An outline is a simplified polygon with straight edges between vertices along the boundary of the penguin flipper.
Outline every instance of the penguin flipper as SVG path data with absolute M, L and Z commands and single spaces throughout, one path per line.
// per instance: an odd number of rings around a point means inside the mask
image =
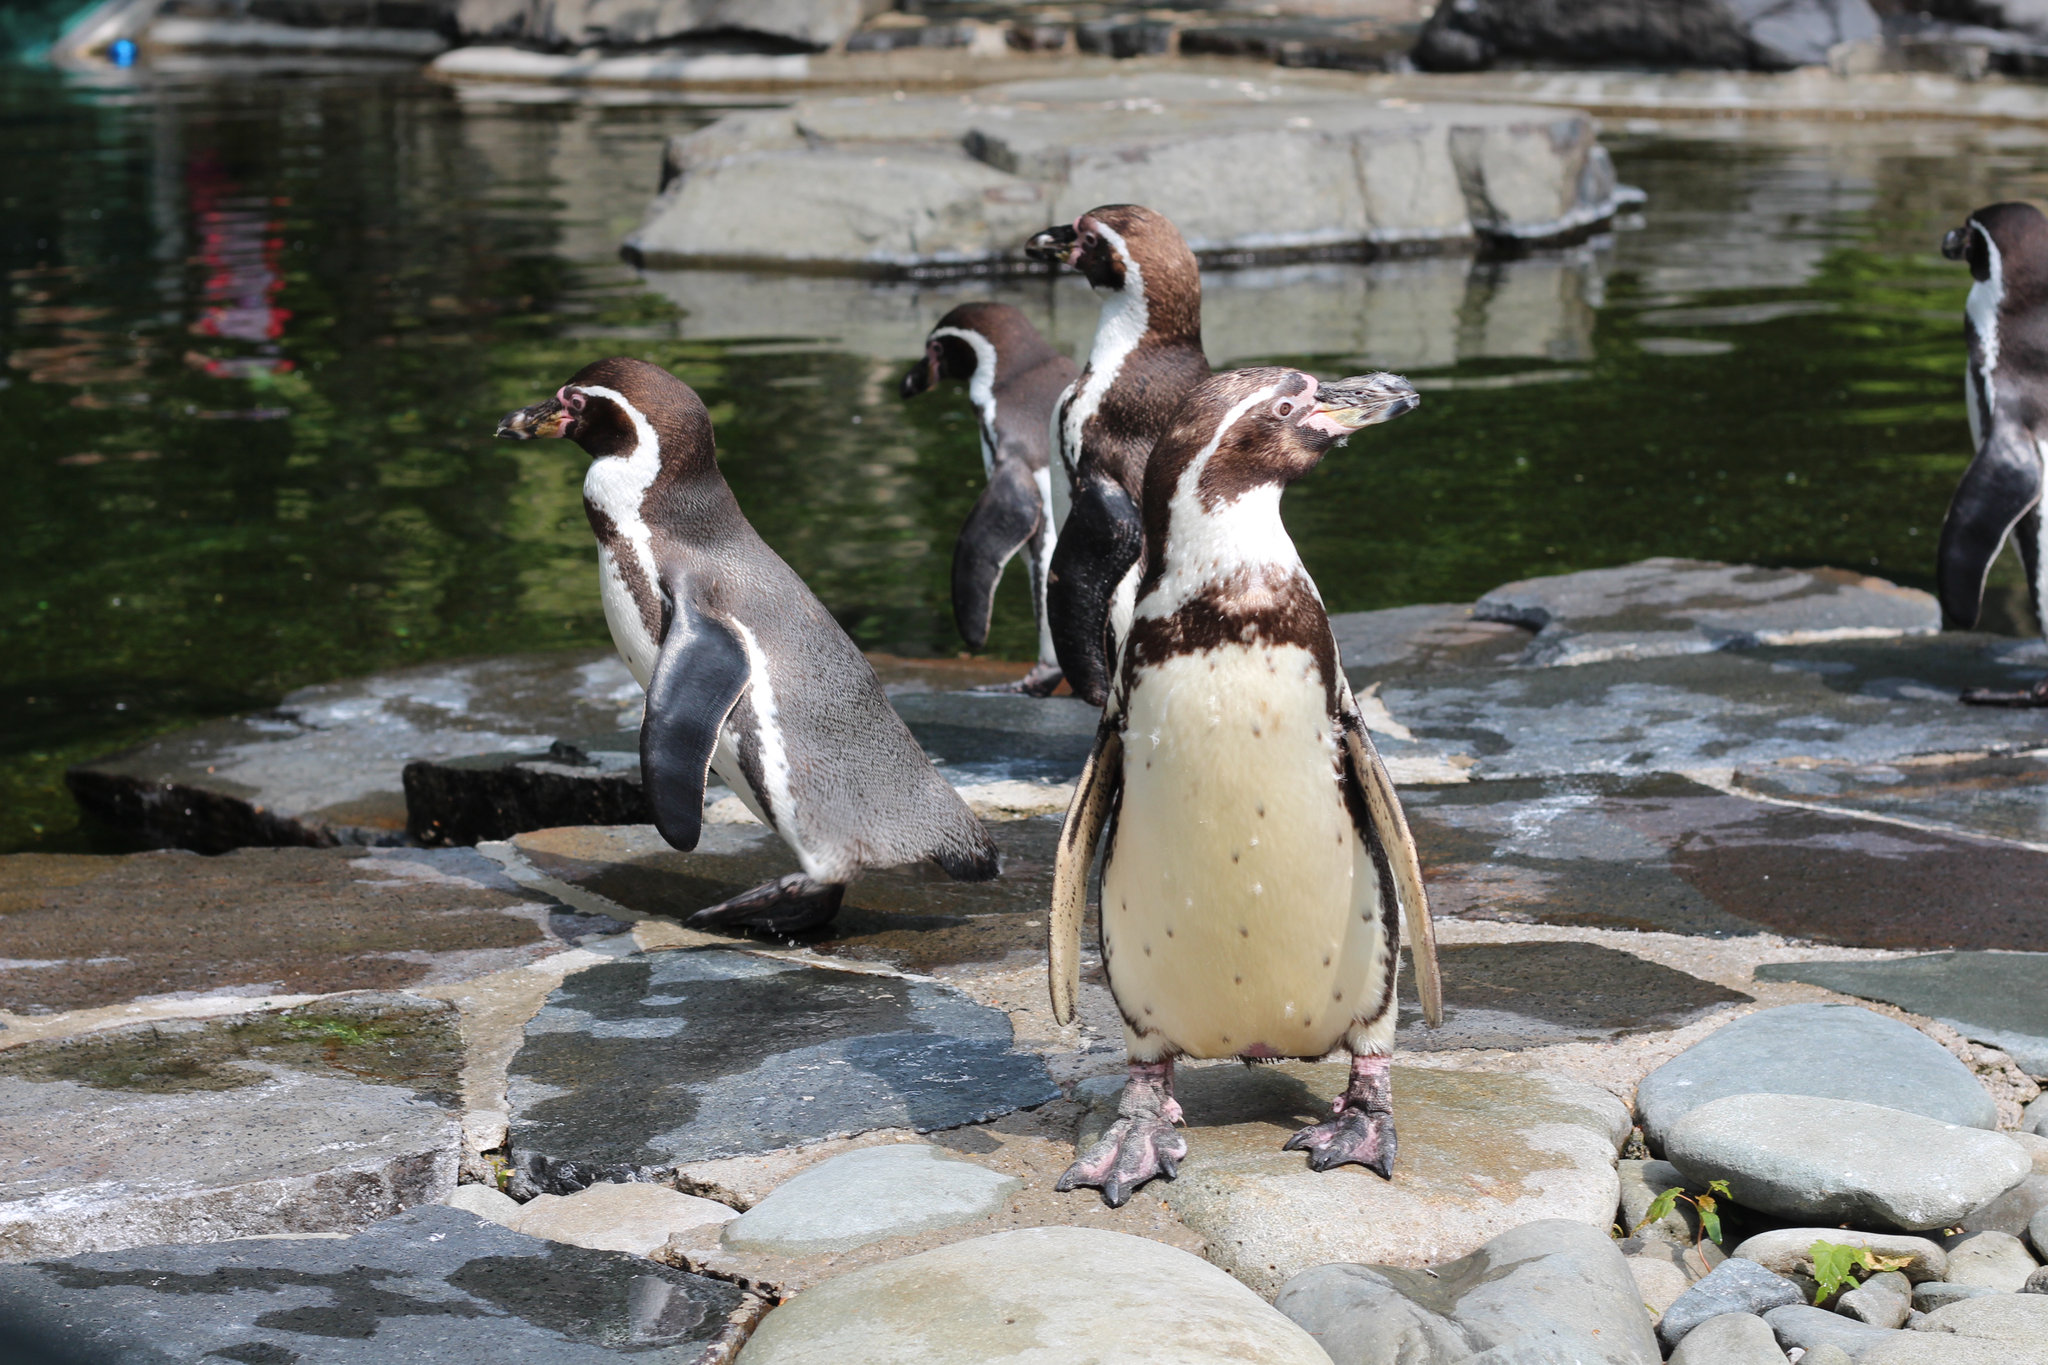
M 1049 988 L 1055 1021 L 1064 1025 L 1074 1020 L 1078 1000 L 1080 944 L 1090 870 L 1098 840 L 1118 797 L 1122 783 L 1121 736 L 1114 723 L 1106 721 L 1099 725 L 1093 749 L 1081 774 L 1064 823 L 1057 852 L 1048 933 Z
M 1074 489 L 1071 508 L 1053 552 L 1046 594 L 1046 609 L 1057 660 L 1074 693 L 1099 706 L 1107 699 L 1113 663 L 1108 628 L 1112 600 L 1129 569 L 1142 557 L 1144 545 L 1143 523 L 1136 502 L 1122 485 L 1104 477 L 1089 478 Z
M 641 731 L 642 777 L 655 824 L 665 841 L 682 852 L 696 848 L 701 832 L 704 790 L 718 735 L 752 676 L 746 646 L 730 627 L 693 607 L 687 599 L 671 600 L 664 591 L 666 624 L 660 652 L 650 679 Z
M 1387 854 L 1406 925 L 1424 1017 L 1432 1028 L 1442 1021 L 1442 991 L 1433 924 L 1421 871 L 1419 855 L 1392 780 L 1353 705 L 1347 706 L 1344 726 L 1351 780 L 1357 783 L 1372 828 L 1370 832 Z
M 992 618 L 996 590 L 1006 564 L 1040 527 L 1041 501 L 1032 471 L 1016 460 L 1002 460 L 991 467 L 987 485 L 962 527 L 953 556 L 951 588 L 954 614 L 959 633 L 971 649 L 979 650 L 986 642 Z
M 1937 588 L 1946 624 L 1968 630 L 1978 623 L 1988 571 L 2015 525 L 2039 504 L 2043 489 L 2042 457 L 2030 432 L 2005 415 L 1994 415 L 1991 427 L 1956 489 L 1944 520 L 1937 552 Z

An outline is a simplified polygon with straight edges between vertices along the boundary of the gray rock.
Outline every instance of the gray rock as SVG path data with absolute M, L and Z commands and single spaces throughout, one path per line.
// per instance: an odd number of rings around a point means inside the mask
M 1418 1347 L 1436 1353 L 1430 1358 L 1511 1362 L 1575 1358 L 1589 1365 L 1655 1365 L 1659 1354 L 1627 1263 L 1606 1234 L 1577 1223 L 1549 1221 L 1525 1225 L 1498 1236 L 1471 1255 L 1426 1271 L 1393 1266 L 1327 1265 L 1303 1272 L 1284 1285 L 1275 1306 L 1309 1331 L 1337 1361 L 1393 1362 Z
M 1881 30 L 1868 0 L 1692 0 L 1661 6 L 1615 3 L 1611 0 L 1470 0 L 1438 9 L 1416 48 L 1415 60 L 1428 70 L 1478 70 L 1502 58 L 1591 67 L 1604 64 L 1775 69 L 1824 64 L 1835 45 L 1874 39 Z
M 1687 1114 L 1668 1133 L 1665 1155 L 1693 1181 L 1727 1180 L 1738 1204 L 1790 1218 L 1810 1218 L 1914 1231 L 1942 1228 L 2018 1181 L 2032 1169 L 2026 1153 L 2004 1136 L 1853 1101 L 1752 1093 L 1716 1100 Z
M 2021 1126 L 2025 1131 L 2039 1135 L 2048 1136 L 2048 1094 L 2029 1103 L 2023 1111 Z
M 1846 1100 L 1900 1110 L 1950 1123 L 1989 1129 L 1997 1126 L 1997 1106 L 1969 1069 L 1937 1043 L 1907 1025 L 1854 1006 L 1810 1002 L 1761 1011 L 1731 1023 L 1650 1073 L 1637 1088 L 1637 1113 L 1653 1150 L 1667 1146 L 1674 1126 L 1700 1106 L 1728 1096 L 1766 1093 Z M 1871 1057 L 1883 1057 L 1883 1066 L 1871 1066 Z
M 1778 1347 L 1774 1333 L 1762 1317 L 1746 1312 L 1729 1312 L 1710 1318 L 1693 1328 L 1670 1356 L 1671 1365 L 1784 1365 L 1786 1356 Z
M 677 1234 L 703 1225 L 726 1223 L 738 1216 L 734 1208 L 657 1185 L 635 1182 L 596 1184 L 569 1196 L 542 1194 L 517 1207 L 511 1218 L 495 1219 L 527 1235 L 589 1248 L 652 1256 Z M 479 1208 L 481 1217 L 493 1215 Z
M 1860 1286 L 1841 1295 L 1835 1306 L 1835 1312 L 1871 1326 L 1892 1329 L 1903 1328 L 1913 1308 L 1911 1283 L 1906 1276 L 1897 1272 L 1884 1272 L 1870 1277 Z
M 722 1230 L 721 1241 L 736 1250 L 788 1255 L 808 1255 L 847 1250 L 875 1241 L 974 1221 L 996 1212 L 1024 1183 L 925 1144 L 902 1144 L 849 1151 L 798 1174 Z
M 11 1048 L 0 1055 L 0 1258 L 18 1260 L 157 1243 L 213 1241 L 230 1237 L 350 1231 L 417 1203 L 445 1201 L 455 1189 L 461 1131 L 452 1107 L 461 1048 L 453 1006 L 417 997 L 368 995 L 323 1001 L 303 1009 L 144 1024 Z
M 1914 1286 L 1913 1308 L 1924 1315 L 1959 1300 L 1999 1292 L 1987 1286 L 1972 1284 L 1952 1284 L 1944 1282 L 1927 1282 Z
M 2042 1266 L 2031 1272 L 2021 1288 L 2020 1293 L 2048 1294 L 2048 1266 Z
M 1654 1223 L 1643 1226 L 1643 1221 L 1652 1202 L 1667 1189 L 1685 1187 L 1684 1175 L 1667 1162 L 1654 1160 L 1622 1160 L 1616 1164 L 1621 1186 L 1621 1226 L 1627 1234 L 1683 1247 L 1692 1247 L 1698 1239 L 1697 1215 L 1687 1203 L 1675 1202 L 1671 1211 Z
M 1626 1239 L 1619 1243 L 1636 1284 L 1641 1304 L 1654 1316 L 1658 1316 L 1689 1288 L 1695 1276 L 1678 1247 L 1663 1243 L 1646 1244 Z
M 1763 1316 L 1774 1332 L 1781 1347 L 1789 1350 L 1796 1347 L 1810 1350 L 1821 1345 L 1833 1345 L 1845 1351 L 1853 1358 L 1858 1357 L 1864 1349 L 1879 1344 L 1891 1336 L 1894 1329 L 1877 1328 L 1821 1308 L 1801 1303 L 1769 1309 Z
M 1664 1310 L 1656 1333 L 1667 1348 L 1675 1348 L 1692 1330 L 1712 1318 L 1731 1313 L 1761 1314 L 1783 1305 L 1801 1303 L 1803 1295 L 1797 1285 L 1751 1261 L 1733 1257 L 1721 1263 Z
M 1017 1360 L 1171 1360 L 1189 1365 L 1214 1365 L 1255 1360 L 1264 1365 L 1328 1365 L 1329 1357 L 1308 1335 L 1229 1275 L 1186 1252 L 1137 1237 L 1090 1228 L 1048 1227 L 996 1233 L 845 1274 L 808 1289 L 764 1320 L 739 1356 L 740 1365 L 788 1365 L 824 1361 L 917 1361 L 925 1365 L 968 1365 Z
M 1942 1021 L 1973 1040 L 2005 1050 L 2028 1074 L 2048 1076 L 2048 952 L 1951 952 L 1877 962 L 1811 962 L 1771 965 L 1759 970 L 1758 979 L 1805 981 L 1843 993 L 1883 1001 Z
M 2048 758 L 2025 754 L 2002 753 L 1978 756 L 1962 755 L 1937 763 L 1787 763 L 1742 769 L 1734 782 L 1743 789 L 1823 807 L 1897 817 L 2005 839 L 2032 841 L 2038 832 L 2037 792 L 2048 782 Z M 1847 993 L 1877 1000 L 1882 992 L 1912 988 L 1911 972 L 1843 975 Z M 1947 1009 L 1985 1019 L 1980 1010 L 1951 995 L 1931 1013 Z M 1958 1030 L 1975 1037 L 1980 1027 L 1998 1027 L 1994 1013 L 1983 1024 L 1949 1019 Z M 2010 990 L 1997 981 L 1997 964 L 1988 964 L 2001 1010 L 2010 1005 Z M 1815 963 L 1823 972 L 1836 964 Z M 1773 964 L 1795 968 L 1808 964 Z
M 509 1071 L 510 1140 L 517 1193 L 568 1193 L 601 1180 L 658 1179 L 678 1163 L 764 1151 L 881 1128 L 943 1129 L 998 1116 L 1058 1096 L 1039 1057 L 1012 1053 L 1009 1018 L 935 982 L 803 965 L 723 950 L 661 952 L 599 965 L 566 979 L 530 1023 Z
M 1948 1270 L 1947 1254 L 1939 1244 L 1922 1237 L 1833 1228 L 1783 1228 L 1755 1234 L 1736 1246 L 1730 1255 L 1760 1263 L 1773 1272 L 1791 1278 L 1813 1278 L 1811 1248 L 1816 1241 L 1864 1247 L 1884 1257 L 1908 1257 L 1902 1272 L 1912 1284 L 1942 1281 Z
M 2027 1240 L 2036 1253 L 2048 1260 L 2048 1210 L 2038 1211 L 2029 1223 L 2026 1232 Z
M 1928 1313 L 1919 1330 L 1931 1333 L 1946 1333 L 2027 1347 L 2036 1352 L 2048 1352 L 2048 1296 L 2021 1293 L 1995 1293 L 1958 1300 Z
M 1612 569 L 1592 570 L 1507 584 L 1482 596 L 1472 608 L 1474 619 L 1515 624 L 1536 632 L 1520 662 L 1531 665 L 1565 665 L 1825 640 L 1936 633 L 1940 623 L 1939 606 L 1928 593 L 1842 570 L 1768 570 L 1702 561 L 1656 558 Z
M 1800 1361 L 1800 1365 L 1853 1365 L 1852 1356 L 1840 1346 L 1830 1343 L 1824 1343 L 1807 1349 Z
M 605 4 L 600 0 L 460 0 L 455 7 L 456 24 L 464 39 L 506 41 L 547 48 L 580 48 L 596 45 L 630 48 L 698 36 L 727 37 L 735 31 L 821 49 L 843 43 L 863 21 L 882 6 L 874 0 L 670 0 Z
M 494 1187 L 476 1183 L 459 1184 L 446 1201 L 448 1205 L 492 1222 L 508 1226 L 517 1216 L 522 1206 Z
M 157 1246 L 0 1267 L 0 1322 L 53 1338 L 95 1360 L 386 1363 L 489 1361 L 507 1365 L 574 1365 L 626 1356 L 649 1365 L 687 1365 L 726 1359 L 765 1305 L 731 1285 L 616 1252 L 594 1251 L 531 1239 L 460 1210 L 429 1205 L 383 1220 L 350 1237 Z
M 1948 1283 L 1979 1286 L 2003 1293 L 2018 1293 L 2038 1264 L 2018 1237 L 1999 1231 L 1980 1231 L 1961 1236 L 1948 1247 L 1949 1263 Z
M 2035 1172 L 1993 1199 L 1973 1210 L 1958 1225 L 1967 1233 L 1994 1231 L 2020 1236 L 2026 1233 L 2033 1219 L 2048 1207 L 2048 1176 Z

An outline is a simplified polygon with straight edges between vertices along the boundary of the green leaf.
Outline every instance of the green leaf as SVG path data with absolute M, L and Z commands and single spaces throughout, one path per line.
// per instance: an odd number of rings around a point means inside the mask
M 1709 1182 L 1709 1192 L 1732 1200 L 1732 1193 L 1728 1181 L 1724 1179 L 1717 1179 Z
M 1655 1197 L 1649 1206 L 1644 1217 L 1631 1231 L 1638 1231 L 1660 1220 L 1671 1213 L 1680 1192 L 1676 1186 L 1662 1192 Z
M 1702 1227 L 1707 1237 L 1717 1245 L 1722 1243 L 1721 1221 L 1711 1198 L 1703 1196 L 1697 1205 Z
M 1820 1304 L 1837 1292 L 1855 1283 L 1852 1273 L 1868 1256 L 1866 1248 L 1830 1243 L 1818 1239 L 1808 1251 L 1813 1264 L 1816 1287 L 1814 1303 Z

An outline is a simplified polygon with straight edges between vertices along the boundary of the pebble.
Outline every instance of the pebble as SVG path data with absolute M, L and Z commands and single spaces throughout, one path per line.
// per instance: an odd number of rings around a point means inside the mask
M 1789 1351 L 1792 1347 L 1812 1348 L 1823 1345 L 1834 1345 L 1846 1351 L 1852 1358 L 1859 1357 L 1863 1350 L 1887 1339 L 1893 1329 L 1875 1327 L 1821 1308 L 1802 1303 L 1773 1308 L 1763 1315 L 1782 1347 Z
M 2026 1233 L 2026 1238 L 2036 1253 L 2048 1259 L 2048 1210 L 2038 1212 L 2029 1222 Z
M 971 1365 L 1011 1361 L 1145 1360 L 1180 1365 L 1330 1365 L 1330 1358 L 1307 1333 L 1230 1276 L 1189 1253 L 1138 1237 L 1080 1227 L 1045 1227 L 998 1232 L 853 1272 L 818 1284 L 768 1315 L 738 1356 L 738 1365 L 822 1365 L 826 1362 L 914 1361 L 921 1365 Z
M 1668 1147 L 1670 1129 L 1690 1112 L 1712 1101 L 1739 1094 L 1768 1093 L 1853 1101 L 1910 1112 L 1952 1124 L 1989 1129 L 1997 1127 L 1997 1106 L 1967 1067 L 1934 1041 L 1905 1024 L 1854 1005 L 1809 1003 L 1760 1011 L 1729 1024 L 1650 1073 L 1639 1086 L 1635 1107 L 1652 1150 Z
M 1780 1216 L 1918 1231 L 1945 1227 L 2006 1190 L 2031 1171 L 2031 1161 L 2018 1146 L 2000 1134 L 1944 1123 L 1915 1114 L 1850 1101 L 1775 1094 L 1748 1094 L 1715 1100 L 1685 1115 L 1667 1135 L 1667 1157 L 1693 1181 L 1728 1180 L 1736 1203 Z
M 1941 1282 L 1926 1282 L 1915 1286 L 1913 1294 L 1913 1308 L 1922 1313 L 1928 1313 L 1946 1305 L 1964 1299 L 1999 1292 L 1986 1286 L 1970 1284 L 1952 1284 Z
M 1816 1241 L 1865 1247 L 1882 1256 L 1911 1258 L 1901 1271 L 1914 1284 L 1945 1279 L 1948 1269 L 1948 1254 L 1934 1241 L 1921 1237 L 1839 1229 L 1806 1227 L 1777 1229 L 1751 1236 L 1735 1247 L 1730 1255 L 1753 1261 L 1780 1275 L 1812 1277 L 1811 1248 Z
M 1646 1250 L 1638 1254 L 1626 1254 L 1625 1259 L 1644 1305 L 1654 1315 L 1660 1315 L 1691 1286 L 1691 1278 L 1676 1255 L 1669 1256 Z M 1666 1244 L 1655 1244 L 1662 1250 L 1677 1251 Z
M 1655 1222 L 1644 1225 L 1643 1221 L 1652 1202 L 1667 1189 L 1685 1187 L 1684 1175 L 1674 1166 L 1662 1160 L 1622 1160 L 1616 1164 L 1621 1186 L 1621 1227 L 1630 1236 L 1658 1240 L 1685 1247 L 1694 1245 L 1698 1236 L 1697 1216 L 1689 1205 L 1677 1201 L 1669 1212 Z
M 2018 1293 L 2038 1264 L 2018 1237 L 2000 1231 L 1984 1231 L 1963 1235 L 1949 1246 L 1949 1271 L 1947 1277 L 1949 1283 L 1979 1286 L 2005 1293 Z
M 1912 1311 L 1912 1286 L 1908 1278 L 1899 1272 L 1884 1272 L 1870 1277 L 1859 1287 L 1842 1294 L 1835 1304 L 1835 1312 L 1872 1326 L 1895 1329 L 1903 1327 Z
M 2048 1205 L 2048 1176 L 2030 1172 L 2023 1180 L 1966 1215 L 1959 1224 L 1967 1232 L 1995 1230 L 2017 1235 L 2024 1232 L 2032 1219 Z
M 724 1229 L 720 1240 L 734 1250 L 787 1255 L 805 1255 L 846 1250 L 876 1241 L 974 1221 L 996 1212 L 1024 1183 L 921 1142 L 858 1149 L 838 1155 L 793 1177 Z
M 1709 1318 L 1690 1331 L 1670 1357 L 1670 1365 L 1786 1365 L 1786 1356 L 1778 1347 L 1774 1333 L 1762 1318 L 1749 1313 L 1731 1312 Z
M 606 1183 L 591 1186 L 570 1196 L 540 1195 L 521 1206 L 507 1225 L 527 1235 L 588 1248 L 650 1256 L 676 1234 L 694 1227 L 736 1219 L 736 1211 L 724 1204 L 644 1182 Z
M 2028 1152 L 2033 1161 L 2035 1174 L 2048 1174 L 2048 1138 L 2031 1131 L 2023 1131 L 2007 1133 Z
M 1854 1365 L 1852 1357 L 1840 1347 L 1832 1344 L 1825 1344 L 1807 1350 L 1800 1358 L 1799 1365 Z
M 1729 1313 L 1759 1314 L 1782 1306 L 1799 1304 L 1804 1297 L 1796 1284 L 1750 1260 L 1730 1258 L 1693 1285 L 1663 1312 L 1657 1331 L 1665 1346 L 1675 1348 L 1690 1332 L 1708 1319 Z
M 2023 1110 L 2020 1126 L 2023 1131 L 2048 1138 L 2048 1093 L 2028 1103 Z

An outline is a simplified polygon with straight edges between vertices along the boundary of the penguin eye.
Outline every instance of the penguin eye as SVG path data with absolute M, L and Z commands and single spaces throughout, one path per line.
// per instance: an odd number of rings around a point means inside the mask
M 1083 232 L 1080 236 L 1079 241 L 1084 248 L 1093 249 L 1098 243 L 1099 239 L 1096 233 L 1091 230 Z
M 1282 398 L 1274 403 L 1271 410 L 1275 417 L 1283 419 L 1291 418 L 1295 411 L 1295 403 L 1290 399 Z

